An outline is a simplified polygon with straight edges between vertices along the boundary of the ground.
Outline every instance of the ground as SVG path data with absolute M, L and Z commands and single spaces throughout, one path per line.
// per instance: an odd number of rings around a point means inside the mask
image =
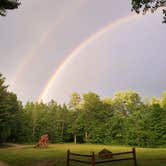
M 75 152 L 83 154 L 90 154 L 91 152 L 95 152 L 95 154 L 99 154 L 97 153 L 104 148 L 106 148 L 112 151 L 112 152 L 116 152 L 131 151 L 131 147 L 121 146 L 114 146 L 100 145 L 76 144 L 78 145 L 72 144 L 52 144 L 46 149 L 35 149 L 34 150 L 33 145 L 16 145 L 11 147 L 5 148 L 0 148 L 0 166 L 65 166 L 66 164 L 66 153 L 69 148 L 72 152 Z M 166 164 L 166 148 L 136 148 L 136 150 L 138 166 L 165 166 Z M 122 161 L 124 162 L 119 162 L 108 164 L 102 164 L 99 166 L 110 166 L 108 165 L 117 166 L 133 166 L 133 161 Z M 72 163 L 71 166 L 83 166 L 76 163 L 77 164 Z
M 5 163 L 0 161 L 0 166 L 9 166 Z

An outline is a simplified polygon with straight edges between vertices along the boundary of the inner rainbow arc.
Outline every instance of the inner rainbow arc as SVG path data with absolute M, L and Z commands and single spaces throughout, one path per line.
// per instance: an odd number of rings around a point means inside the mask
M 51 77 L 47 82 L 42 92 L 38 98 L 38 102 L 41 102 L 47 95 L 52 86 L 56 79 L 65 68 L 70 61 L 84 49 L 90 44 L 94 41 L 99 38 L 107 32 L 112 28 L 113 28 L 128 22 L 131 21 L 137 17 L 141 16 L 139 15 L 130 13 L 130 14 L 126 16 L 112 22 L 100 29 L 94 33 L 92 34 L 80 44 L 73 50 L 68 55 L 55 71 Z

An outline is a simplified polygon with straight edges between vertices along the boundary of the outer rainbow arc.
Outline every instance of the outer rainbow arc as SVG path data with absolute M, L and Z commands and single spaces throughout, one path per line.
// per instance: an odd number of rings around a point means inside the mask
M 29 50 L 28 54 L 26 54 L 25 58 L 24 58 L 22 63 L 21 64 L 18 68 L 16 72 L 16 75 L 13 81 L 12 80 L 12 85 L 10 86 L 14 87 L 14 84 L 15 86 L 17 80 L 22 76 L 26 67 L 27 65 L 28 67 L 29 62 L 33 59 L 36 54 L 35 54 L 40 48 L 48 36 L 50 32 L 50 29 L 48 30 L 44 33 L 42 34 L 41 38 L 40 38 L 38 43 L 37 46 L 33 47 Z
M 136 17 L 138 17 L 138 15 L 136 14 L 128 14 L 130 15 L 121 18 L 112 22 L 91 35 L 85 40 L 69 54 L 65 60 L 60 64 L 57 70 L 55 70 L 54 74 L 52 76 L 48 81 L 44 89 L 40 95 L 38 99 L 38 103 L 39 102 L 45 98 L 48 92 L 52 86 L 54 82 L 58 76 L 69 62 L 83 49 L 90 44 L 95 40 L 100 37 L 105 33 L 107 32 L 112 28 L 127 22 L 130 21 Z
M 23 59 L 21 64 L 18 68 L 16 72 L 15 78 L 14 79 L 11 84 L 11 88 L 13 88 L 14 87 L 16 83 L 24 73 L 24 72 L 31 61 L 36 56 L 38 51 L 48 39 L 48 38 L 53 31 L 55 31 L 58 26 L 64 21 L 65 17 L 71 13 L 73 13 L 74 10 L 70 9 L 70 11 L 68 8 L 64 8 L 63 13 L 62 11 L 60 15 L 57 20 L 57 21 L 52 24 L 51 28 L 50 29 L 50 25 L 47 29 L 41 36 L 39 39 L 39 40 L 36 45 L 30 48 L 30 49 Z M 82 6 L 86 1 L 82 0 L 79 0 L 77 5 L 76 8 L 76 9 Z M 64 6 L 67 7 L 69 6 Z M 64 12 L 65 11 L 67 12 Z

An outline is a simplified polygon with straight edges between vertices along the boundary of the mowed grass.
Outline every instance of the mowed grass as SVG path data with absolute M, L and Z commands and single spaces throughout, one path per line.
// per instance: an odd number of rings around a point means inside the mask
M 100 145 L 78 144 L 77 145 L 73 144 L 52 144 L 46 149 L 34 149 L 33 146 L 29 145 L 21 147 L 4 148 L 0 149 L 0 161 L 2 161 L 10 165 L 11 166 L 34 166 L 38 163 L 40 166 L 39 162 L 43 163 L 48 161 L 49 164 L 53 166 L 65 166 L 66 164 L 66 152 L 69 148 L 71 152 L 72 152 L 84 154 L 89 154 L 94 151 L 96 155 L 101 149 L 106 148 L 112 151 L 113 153 L 116 152 L 131 151 L 132 147 L 114 146 Z M 137 161 L 138 165 L 139 166 L 166 166 L 166 148 L 136 148 Z M 101 166 L 133 166 L 133 161 L 121 161 L 119 162 L 115 162 L 104 164 L 98 164 Z M 83 166 L 83 164 L 73 163 L 71 163 L 71 166 Z

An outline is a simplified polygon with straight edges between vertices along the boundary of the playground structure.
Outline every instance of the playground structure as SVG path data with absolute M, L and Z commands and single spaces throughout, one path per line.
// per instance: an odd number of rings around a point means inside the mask
M 47 148 L 48 146 L 48 141 L 49 137 L 48 139 L 48 134 L 44 134 L 46 135 L 42 135 L 39 140 L 38 144 L 35 145 L 34 148 Z
M 112 157 L 110 158 L 100 159 L 96 158 L 98 157 L 93 151 L 92 154 L 88 155 L 81 154 L 75 153 L 71 153 L 69 149 L 67 152 L 67 166 L 70 166 L 70 162 L 73 162 L 87 164 L 91 164 L 91 166 L 94 166 L 98 164 L 108 163 L 113 162 L 122 161 L 129 160 L 133 160 L 134 162 L 134 166 L 137 166 L 136 156 L 136 152 L 135 148 L 132 148 L 132 151 L 124 152 L 116 153 L 112 153 Z M 80 160 L 80 157 L 88 158 L 91 160 Z M 132 156 L 130 157 L 122 157 L 127 154 L 132 154 Z M 113 158 L 116 156 L 121 156 L 118 158 Z M 71 158 L 71 156 L 75 156 L 75 158 Z

